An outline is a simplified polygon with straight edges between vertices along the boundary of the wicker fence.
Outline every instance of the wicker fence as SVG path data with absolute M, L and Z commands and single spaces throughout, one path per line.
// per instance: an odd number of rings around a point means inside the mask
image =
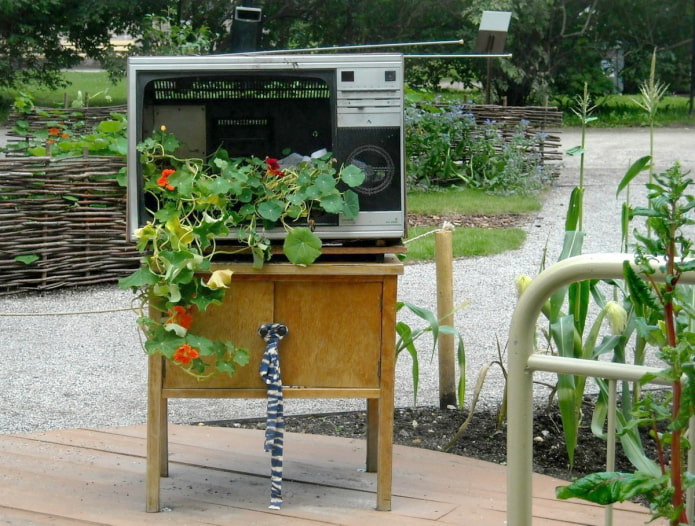
M 87 157 L 55 159 L 44 157 L 29 157 L 0 159 L 0 295 L 25 290 L 44 290 L 67 286 L 112 282 L 137 268 L 140 257 L 132 245 L 125 240 L 126 226 L 125 214 L 126 206 L 125 188 L 118 185 L 114 176 L 125 163 L 121 157 Z
M 27 290 L 45 290 L 68 286 L 112 282 L 138 268 L 140 255 L 125 239 L 126 227 L 126 190 L 118 185 L 114 176 L 124 164 L 124 158 L 95 156 L 60 158 L 14 156 L 0 159 L 0 295 Z M 515 126 L 521 118 L 528 120 L 535 131 L 544 131 L 547 135 L 543 153 L 544 161 L 561 159 L 559 135 L 562 114 L 553 108 L 512 108 L 500 106 L 472 106 L 463 111 L 471 111 L 479 119 L 489 119 Z M 57 121 L 70 126 L 76 122 L 92 126 L 115 112 L 124 112 L 126 107 L 109 107 L 78 110 L 55 110 L 35 116 L 12 116 L 29 120 L 29 128 L 33 130 L 43 129 Z M 24 139 L 9 133 L 9 142 L 21 143 Z

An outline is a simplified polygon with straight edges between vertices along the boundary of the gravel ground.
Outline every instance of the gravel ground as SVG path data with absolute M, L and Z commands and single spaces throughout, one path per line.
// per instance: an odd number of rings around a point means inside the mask
M 93 310 L 128 309 L 132 296 L 112 285 L 89 287 L 38 294 L 0 296 L 0 332 L 3 336 L 4 367 L 0 368 L 0 433 L 28 432 L 61 428 L 120 426 L 146 422 L 146 365 L 135 324 L 135 314 L 129 311 L 86 313 Z M 546 246 L 548 261 L 555 261 L 561 245 L 562 229 L 569 194 L 578 181 L 578 159 L 567 157 L 557 184 L 545 197 L 543 209 L 530 218 L 525 228 L 529 237 L 520 250 L 492 257 L 463 259 L 454 262 L 455 302 L 468 304 L 456 314 L 456 325 L 463 335 L 466 347 L 469 394 L 481 367 L 497 357 L 497 340 L 504 345 L 515 300 L 514 276 L 537 274 Z M 619 218 L 621 201 L 615 200 L 615 187 L 630 163 L 648 152 L 648 131 L 647 130 L 591 130 L 587 139 L 585 218 L 585 253 L 612 252 L 619 250 Z M 179 423 L 264 416 L 265 400 L 178 400 L 170 402 L 170 421 Z M 688 169 L 695 169 L 695 154 L 693 129 L 658 129 L 656 136 L 657 169 L 663 169 L 678 159 Z M 435 268 L 434 264 L 408 265 L 399 285 L 399 299 L 436 310 Z M 438 405 L 438 377 L 436 359 L 431 360 L 430 347 L 425 341 L 421 346 L 419 405 Z M 364 401 L 292 400 L 285 401 L 288 414 L 364 409 Z M 396 406 L 406 406 L 414 404 L 409 359 L 406 355 L 397 363 Z M 501 375 L 494 370 L 482 390 L 482 405 L 495 405 L 500 400 L 502 389 Z M 580 144 L 579 130 L 567 129 L 562 132 L 563 150 Z M 631 193 L 632 202 L 643 202 L 644 190 L 637 184 Z M 419 321 L 406 313 L 401 318 L 416 327 Z M 7 316 L 22 313 L 43 313 L 47 316 Z M 77 312 L 85 314 L 58 315 Z

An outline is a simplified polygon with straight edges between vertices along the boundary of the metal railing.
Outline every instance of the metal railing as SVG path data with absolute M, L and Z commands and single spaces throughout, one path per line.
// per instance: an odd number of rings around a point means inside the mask
M 615 434 L 615 385 L 618 380 L 637 382 L 647 373 L 659 371 L 659 368 L 534 354 L 534 342 L 537 320 L 546 301 L 559 289 L 572 283 L 592 279 L 623 279 L 623 263 L 635 259 L 631 254 L 596 254 L 578 256 L 564 260 L 551 266 L 534 279 L 521 296 L 512 317 L 509 337 L 507 461 L 508 466 L 507 487 L 507 526 L 531 526 L 532 522 L 533 392 L 533 374 L 537 371 L 544 371 L 605 379 L 609 381 L 609 403 L 608 432 L 607 455 L 608 467 L 614 460 Z M 694 495 L 691 488 L 687 495 L 687 507 L 690 526 L 693 526 Z M 688 469 L 692 474 L 695 464 L 695 448 L 690 448 L 688 458 Z M 695 271 L 683 275 L 682 283 L 695 283 Z M 695 436 L 695 418 L 690 421 L 690 440 Z M 611 507 L 606 508 L 606 525 L 612 522 Z M 657 271 L 654 279 L 663 279 L 663 275 Z

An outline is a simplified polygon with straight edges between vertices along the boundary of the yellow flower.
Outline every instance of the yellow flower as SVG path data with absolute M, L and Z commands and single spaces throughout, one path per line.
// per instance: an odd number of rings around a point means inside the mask
M 156 232 L 151 222 L 146 222 L 148 223 L 144 226 L 135 230 L 133 234 L 136 239 L 148 238 L 155 234 Z
M 209 279 L 206 284 L 207 287 L 213 290 L 221 288 L 227 288 L 230 284 L 232 279 L 233 271 L 228 269 L 224 270 L 220 270 L 214 271 Z
M 517 296 L 520 297 L 532 281 L 531 277 L 525 275 L 521 275 L 515 277 L 515 283 L 517 291 Z
M 613 335 L 620 335 L 625 331 L 627 324 L 627 313 L 623 306 L 614 301 L 610 301 L 605 305 L 605 310 L 611 330 Z
M 175 250 L 180 250 L 184 247 L 189 245 L 193 241 L 194 237 L 191 227 L 181 225 L 179 218 L 176 216 L 165 222 L 166 229 L 172 234 L 172 240 L 171 238 L 172 245 Z

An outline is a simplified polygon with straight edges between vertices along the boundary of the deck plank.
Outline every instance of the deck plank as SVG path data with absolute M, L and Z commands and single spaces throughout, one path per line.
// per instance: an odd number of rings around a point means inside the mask
M 263 431 L 197 426 L 170 425 L 170 477 L 162 479 L 162 513 L 145 514 L 145 426 L 98 429 L 71 429 L 21 435 L 0 435 L 0 516 L 6 523 L 61 526 L 69 524 L 84 525 L 184 524 L 191 525 L 254 524 L 265 525 L 326 524 L 395 526 L 429 524 L 505 524 L 506 467 L 463 457 L 403 446 L 394 447 L 393 511 L 375 511 L 376 474 L 364 472 L 367 442 L 361 440 L 290 433 L 286 434 L 284 502 L 282 511 L 268 511 L 269 485 L 269 457 L 263 450 Z M 549 526 L 565 524 L 601 524 L 604 509 L 581 502 L 563 502 L 553 499 L 554 487 L 562 482 L 542 475 L 534 475 L 534 524 Z M 628 503 L 616 513 L 615 526 L 645 523 L 649 519 L 645 509 Z

